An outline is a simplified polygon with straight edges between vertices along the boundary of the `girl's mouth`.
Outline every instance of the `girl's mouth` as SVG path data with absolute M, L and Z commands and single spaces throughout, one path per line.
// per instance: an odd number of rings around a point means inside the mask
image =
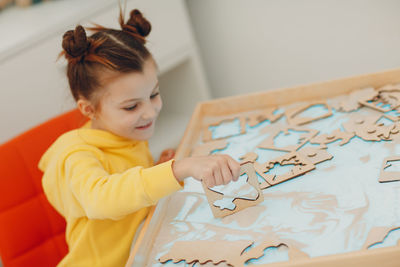
M 147 124 L 142 126 L 136 127 L 136 129 L 141 130 L 145 130 L 149 128 L 153 123 L 154 122 L 151 122 Z

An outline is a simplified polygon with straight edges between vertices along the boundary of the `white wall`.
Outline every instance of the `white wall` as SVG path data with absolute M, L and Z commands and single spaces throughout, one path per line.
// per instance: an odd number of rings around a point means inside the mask
M 310 83 L 400 67 L 400 1 L 391 0 L 234 0 L 188 0 L 188 6 L 213 96 L 219 97 Z
M 119 28 L 117 21 L 119 13 L 118 0 L 59 0 L 57 1 L 47 1 L 25 8 L 10 7 L 0 13 L 0 36 L 4 37 L 0 42 L 0 144 L 21 133 L 65 111 L 76 106 L 70 94 L 65 72 L 66 60 L 55 61 L 61 49 L 62 36 L 66 30 L 73 29 L 79 22 L 89 26 L 89 21 L 109 27 Z M 193 109 L 197 102 L 209 98 L 209 90 L 190 24 L 184 0 L 128 0 L 127 11 L 138 7 L 153 25 L 147 44 L 159 66 L 161 91 L 164 100 L 164 109 L 157 123 L 157 130 L 151 143 L 151 149 L 156 158 L 163 148 L 177 146 Z

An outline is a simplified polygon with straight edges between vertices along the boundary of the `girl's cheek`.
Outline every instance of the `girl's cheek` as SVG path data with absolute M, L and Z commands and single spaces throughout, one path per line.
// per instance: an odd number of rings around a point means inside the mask
M 140 118 L 140 111 L 138 110 L 139 111 L 132 112 L 129 117 L 128 119 L 130 123 L 131 124 L 137 125 L 135 124 L 137 124 Z

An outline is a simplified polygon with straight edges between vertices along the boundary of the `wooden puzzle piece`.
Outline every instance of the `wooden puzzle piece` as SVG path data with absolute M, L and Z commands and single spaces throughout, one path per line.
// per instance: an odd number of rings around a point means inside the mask
M 296 152 L 299 153 L 303 158 L 307 158 L 311 163 L 315 165 L 325 161 L 330 160 L 334 157 L 324 149 L 320 148 L 310 147 L 305 147 Z M 265 170 L 265 164 L 261 164 L 256 161 L 258 157 L 257 153 L 253 152 L 250 152 L 239 158 L 242 160 L 241 163 L 250 162 L 254 163 L 255 168 L 257 173 L 262 176 L 265 181 L 259 184 L 262 190 L 271 186 L 273 186 L 265 180 L 266 176 L 264 172 Z M 289 178 L 290 179 L 296 176 Z
M 230 266 L 244 266 L 240 265 L 243 261 L 241 255 L 245 249 L 252 245 L 253 241 L 249 240 L 231 241 L 214 241 L 198 240 L 196 241 L 179 241 L 175 242 L 167 254 L 163 255 L 159 260 L 161 263 L 165 263 L 170 260 L 175 263 L 182 261 L 184 261 L 188 264 L 198 263 L 203 264 L 210 262 L 216 265 L 223 262 Z
M 325 102 L 327 101 L 314 101 L 309 103 L 305 103 L 299 106 L 288 109 L 285 112 L 286 117 L 289 125 L 294 125 L 298 126 L 302 125 L 331 116 L 333 114 L 332 111 L 331 107 Z M 321 105 L 323 106 L 327 109 L 326 113 L 319 116 L 313 117 L 300 117 L 301 113 L 302 113 L 310 108 L 320 105 Z
M 237 119 L 239 120 L 240 126 L 240 133 L 238 134 L 245 134 L 246 132 L 246 117 L 242 116 L 238 116 L 233 118 L 222 119 L 214 123 L 209 124 L 204 128 L 203 133 L 203 141 L 204 143 L 214 140 L 222 139 L 234 136 L 237 134 L 228 135 L 223 137 L 215 138 L 212 137 L 212 131 L 208 128 L 219 126 L 224 123 L 229 122 L 235 121 Z
M 400 131 L 400 122 L 398 121 L 397 120 L 393 128 L 390 133 L 394 135 L 399 133 Z
M 253 186 L 249 184 L 245 178 L 241 177 L 238 181 L 230 183 L 226 185 L 223 185 L 212 187 L 211 190 L 224 194 L 223 198 L 214 202 L 213 205 L 217 207 L 221 210 L 225 209 L 234 210 L 236 206 L 233 201 L 235 198 L 239 198 L 249 200 L 253 200 L 257 199 L 258 195 L 257 190 Z
M 383 183 L 384 182 L 400 181 L 400 171 L 386 171 L 385 169 L 391 166 L 390 162 L 399 161 L 400 161 L 400 156 L 389 156 L 384 159 L 381 169 L 379 178 L 379 182 Z
M 374 245 L 379 244 L 377 243 L 382 243 L 387 236 L 388 236 L 391 231 L 395 230 L 400 229 L 400 227 L 395 227 L 392 226 L 388 227 L 373 227 L 368 234 L 367 238 L 362 247 L 364 250 L 368 249 Z M 399 242 L 400 244 L 400 239 Z
M 237 266 L 244 266 L 247 261 L 259 259 L 265 255 L 265 250 L 269 248 L 275 248 L 279 249 L 280 247 L 284 247 L 289 248 L 287 245 L 281 242 L 273 240 L 266 240 L 262 242 L 258 246 L 252 247 L 248 250 L 244 252 L 241 258 L 242 262 L 239 263 L 242 264 Z
M 380 95 L 383 101 L 389 105 L 395 108 L 399 106 L 400 106 L 400 88 L 396 88 L 395 90 L 389 90 L 391 91 L 385 90 L 380 91 Z
M 395 106 L 399 106 L 400 104 L 400 84 L 393 85 L 389 84 L 390 85 L 386 85 L 378 89 L 378 92 L 381 93 L 381 97 L 387 102 L 391 105 Z
M 274 132 L 261 142 L 258 146 L 259 148 L 276 150 L 279 151 L 290 152 L 298 150 L 301 147 L 305 144 L 312 138 L 318 134 L 319 132 L 318 130 L 310 129 L 302 127 L 288 126 L 283 127 L 285 128 L 275 130 Z M 298 142 L 294 145 L 290 145 L 283 147 L 277 147 L 275 144 L 275 138 L 279 136 L 282 132 L 285 135 L 290 135 L 289 130 L 294 131 L 300 132 L 304 132 L 304 133 L 300 135 Z M 267 127 L 259 132 L 264 133 L 271 128 Z
M 195 147 L 192 151 L 191 156 L 205 156 L 211 154 L 212 151 L 217 150 L 221 150 L 226 148 L 228 144 L 227 140 L 223 139 L 219 140 L 216 140 L 205 143 L 202 144 Z
M 385 116 L 389 119 L 393 121 L 400 121 L 400 107 L 398 107 L 394 109 L 389 113 L 385 113 Z
M 378 93 L 373 97 L 366 97 L 364 98 L 359 100 L 359 103 L 364 106 L 368 107 L 381 112 L 388 112 L 394 109 L 395 108 L 391 106 L 379 97 L 379 93 Z M 383 107 L 387 105 L 389 105 L 385 108 Z
M 377 116 L 373 116 L 359 117 L 351 119 L 343 124 L 344 129 L 348 132 L 354 133 L 359 137 L 367 141 L 371 141 L 392 140 L 390 135 L 398 133 L 400 128 L 397 124 L 400 122 L 394 122 L 390 125 L 384 125 L 384 123 L 379 123 L 379 119 L 384 118 L 391 119 L 384 115 L 379 115 Z
M 240 163 L 241 164 L 243 164 L 247 162 L 253 162 L 253 163 L 257 160 L 258 156 L 258 154 L 254 152 L 251 152 L 247 153 L 239 158 L 241 160 Z
M 376 91 L 375 95 L 362 97 L 359 99 L 359 103 L 365 106 L 381 112 L 388 112 L 395 109 L 400 106 L 400 86 L 393 86 L 389 85 L 381 88 Z
M 304 147 L 297 151 L 297 152 L 304 156 L 304 157 L 308 158 L 309 161 L 315 165 L 322 162 L 329 160 L 330 160 L 334 157 L 324 149 L 320 147 L 319 148 L 313 147 Z M 251 162 L 255 163 L 258 158 L 258 154 L 254 152 L 250 152 L 243 155 L 245 156 L 240 157 L 241 161 L 240 160 L 241 164 L 242 164 L 246 162 Z
M 174 243 L 168 253 L 159 258 L 159 262 L 164 263 L 171 261 L 174 263 L 184 261 L 188 264 L 193 264 L 197 263 L 202 264 L 210 263 L 217 265 L 221 263 L 225 263 L 229 266 L 235 267 L 238 266 L 244 266 L 248 261 L 258 259 L 266 255 L 265 250 L 269 248 L 275 248 L 286 247 L 288 250 L 289 259 L 291 260 L 309 258 L 309 255 L 292 246 L 276 240 L 263 240 L 256 245 L 253 241 L 249 240 L 231 241 L 217 241 L 199 240 L 197 241 L 178 241 Z
M 224 198 L 224 194 L 213 190 L 209 188 L 203 183 L 202 184 L 208 201 L 213 214 L 217 218 L 224 217 L 231 214 L 235 213 L 248 207 L 256 205 L 264 200 L 264 198 L 261 189 L 260 189 L 257 177 L 253 164 L 248 162 L 241 165 L 241 171 L 240 169 L 241 174 L 247 174 L 247 181 L 250 185 L 256 189 L 257 195 L 256 199 L 248 199 L 240 197 L 234 198 L 232 202 L 235 206 L 234 210 L 225 209 L 221 209 L 214 204 L 217 200 L 221 200 Z
M 355 135 L 354 133 L 345 132 L 340 130 L 341 129 L 337 129 L 332 132 L 333 133 L 327 134 L 320 134 L 310 139 L 310 143 L 314 144 L 318 144 L 323 148 L 327 148 L 327 144 L 330 143 L 334 142 L 338 140 L 341 140 L 340 144 L 341 146 L 349 142 Z
M 268 120 L 272 123 L 276 121 L 281 118 L 284 114 L 283 113 L 275 114 L 273 113 L 279 108 L 273 107 L 275 108 L 269 108 L 259 111 L 256 112 L 247 116 L 247 124 L 252 127 L 256 126 L 256 125 Z
M 330 106 L 337 110 L 337 111 L 344 112 L 350 112 L 354 111 L 358 109 L 362 106 L 359 102 L 359 99 L 363 99 L 370 98 L 374 97 L 377 93 L 372 87 L 368 87 L 370 88 L 366 88 L 354 91 L 349 94 L 345 95 L 342 95 L 330 101 Z
M 309 258 L 308 254 L 300 250 L 293 245 L 289 243 L 285 242 L 282 242 L 276 239 L 266 239 L 259 242 L 258 243 L 260 244 L 255 245 L 253 244 L 245 250 L 241 257 L 243 261 L 243 265 L 239 265 L 242 266 L 250 260 L 256 259 L 260 259 L 262 257 L 266 254 L 265 250 L 269 248 L 275 248 L 280 249 L 278 248 L 284 247 L 288 249 L 288 255 L 290 260 L 295 260 L 300 259 Z
M 306 157 L 312 164 L 316 165 L 320 163 L 325 161 L 330 160 L 334 157 L 324 149 L 320 148 L 309 147 L 305 147 L 296 152 Z
M 264 189 L 294 178 L 304 174 L 314 169 L 315 169 L 315 165 L 308 160 L 307 158 L 296 152 L 292 152 L 287 154 L 270 161 L 261 164 L 257 162 L 254 163 L 254 167 L 256 171 L 264 180 L 264 182 L 260 183 L 260 188 Z M 294 165 L 292 169 L 288 172 L 284 174 L 279 175 L 271 174 L 266 174 L 275 167 L 275 165 L 281 166 L 290 165 Z

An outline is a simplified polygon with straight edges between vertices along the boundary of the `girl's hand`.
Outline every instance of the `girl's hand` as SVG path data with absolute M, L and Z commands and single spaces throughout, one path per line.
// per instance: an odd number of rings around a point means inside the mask
M 240 164 L 229 156 L 228 155 L 218 154 L 218 155 L 190 157 L 175 161 L 172 167 L 175 175 L 178 181 L 182 181 L 187 177 L 192 177 L 200 181 L 204 182 L 206 186 L 210 188 L 217 185 L 227 184 L 231 181 L 237 181 L 239 177 L 240 173 Z
M 175 149 L 167 149 L 165 150 L 161 153 L 161 154 L 159 159 L 156 164 L 156 165 L 170 160 L 175 156 Z

